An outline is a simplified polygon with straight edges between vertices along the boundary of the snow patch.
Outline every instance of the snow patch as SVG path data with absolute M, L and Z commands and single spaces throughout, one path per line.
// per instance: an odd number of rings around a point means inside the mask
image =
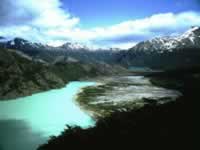
M 13 41 L 15 40 L 11 41 L 11 43 L 10 43 L 12 46 L 15 45 L 15 41 Z
M 189 37 L 190 41 L 194 44 L 195 43 L 194 40 L 196 38 L 192 37 Z

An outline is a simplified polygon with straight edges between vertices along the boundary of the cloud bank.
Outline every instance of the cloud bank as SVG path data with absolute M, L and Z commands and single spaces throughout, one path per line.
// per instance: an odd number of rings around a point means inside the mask
M 15 0 L 15 2 L 12 0 L 1 0 L 0 5 L 0 36 L 5 36 L 10 38 L 15 37 L 20 37 L 36 42 L 40 42 L 56 46 L 64 43 L 67 41 L 74 41 L 96 46 L 99 47 L 115 47 L 126 48 L 130 47 L 140 41 L 146 40 L 154 37 L 174 34 L 178 34 L 182 32 L 192 26 L 200 25 L 200 12 L 195 12 L 191 11 L 178 13 L 177 14 L 171 13 L 155 14 L 148 17 L 135 20 L 130 20 L 122 22 L 121 23 L 106 27 L 96 27 L 89 29 L 79 28 L 80 18 L 71 15 L 70 12 L 66 12 L 62 7 L 62 4 L 60 0 Z

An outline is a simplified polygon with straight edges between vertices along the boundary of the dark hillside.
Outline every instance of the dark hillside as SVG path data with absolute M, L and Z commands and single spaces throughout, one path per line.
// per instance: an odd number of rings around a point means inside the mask
M 123 69 L 119 67 L 108 66 L 110 65 L 105 66 L 100 64 L 91 64 L 76 62 L 68 62 L 64 60 L 60 60 L 53 64 L 47 63 L 41 60 L 34 59 L 34 60 L 30 57 L 18 51 L 6 49 L 0 49 L 0 100 L 7 99 L 11 99 L 23 96 L 31 95 L 31 94 L 57 88 L 61 88 L 71 81 L 79 80 L 83 78 L 95 77 L 101 75 L 108 75 L 119 71 L 120 73 Z
M 139 110 L 128 112 L 117 112 L 111 116 L 102 120 L 98 121 L 96 126 L 92 128 L 88 129 L 82 129 L 78 127 L 70 128 L 57 137 L 53 137 L 48 143 L 44 145 L 39 148 L 41 150 L 58 150 L 66 149 L 73 146 L 73 149 L 85 148 L 90 149 L 104 149 L 108 148 L 117 149 L 119 148 L 124 149 L 157 149 L 161 150 L 194 149 L 195 137 L 195 132 L 197 132 L 195 125 L 197 121 L 195 105 L 200 99 L 199 93 L 200 85 L 200 69 L 190 69 L 190 72 L 184 70 L 153 75 L 151 75 L 153 83 L 162 86 L 172 87 L 172 88 L 176 86 L 177 83 L 172 81 L 179 79 L 179 85 L 175 88 L 183 91 L 183 96 L 178 99 L 177 101 L 168 103 L 164 105 L 149 105 Z

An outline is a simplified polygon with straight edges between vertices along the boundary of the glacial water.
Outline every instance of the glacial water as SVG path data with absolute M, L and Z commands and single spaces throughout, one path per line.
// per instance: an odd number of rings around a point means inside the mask
M 91 116 L 81 109 L 77 104 L 75 98 L 80 89 L 87 86 L 92 86 L 96 84 L 95 82 L 71 82 L 64 88 L 41 93 L 30 96 L 9 101 L 0 101 L 0 150 L 35 150 L 38 146 L 47 142 L 50 136 L 55 136 L 60 134 L 63 130 L 67 128 L 66 125 L 76 126 L 80 126 L 86 128 L 95 125 L 95 121 L 93 120 Z M 149 80 L 149 79 L 142 76 L 127 76 L 123 77 L 112 78 L 111 81 L 113 80 L 117 83 L 119 82 L 121 86 L 117 86 L 113 88 L 114 90 L 107 93 L 103 96 L 99 96 L 94 104 L 105 103 L 111 102 L 112 104 L 125 103 L 130 101 L 139 100 L 144 98 L 157 99 L 168 97 L 174 100 L 182 94 L 177 91 L 169 90 L 164 88 L 153 86 Z M 131 84 L 127 87 L 122 85 Z
M 95 124 L 94 120 L 77 105 L 75 101 L 75 97 L 81 88 L 94 85 L 96 83 L 90 82 L 71 82 L 64 88 L 41 93 L 30 96 L 9 101 L 1 101 L 0 104 L 0 150 L 32 150 L 36 149 L 39 145 L 44 143 L 48 140 L 50 136 L 54 136 L 58 135 L 66 128 L 66 124 L 71 125 L 76 125 L 81 127 L 86 128 Z

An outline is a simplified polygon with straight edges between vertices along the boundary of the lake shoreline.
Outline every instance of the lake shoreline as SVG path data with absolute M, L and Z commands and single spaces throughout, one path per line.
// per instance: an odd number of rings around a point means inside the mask
M 75 81 L 86 82 L 94 82 L 92 81 L 96 82 L 98 78 L 99 79 L 109 77 L 107 76 L 98 76 L 96 77 L 91 77 L 83 78 L 83 77 L 77 80 L 73 80 L 65 82 L 58 86 L 51 88 L 46 89 L 42 89 L 32 90 L 26 93 L 22 92 L 24 93 L 18 94 L 20 93 L 11 92 L 10 95 L 2 96 L 0 94 L 0 102 L 3 101 L 14 101 L 12 100 L 22 98 L 26 97 L 31 96 L 35 94 L 39 94 L 45 92 L 47 92 L 53 90 L 58 90 L 63 88 L 68 84 L 71 82 L 77 82 Z M 108 75 L 111 76 L 113 75 Z
M 147 74 L 156 73 L 154 72 L 149 71 L 147 72 L 127 72 L 129 71 L 115 75 L 100 75 L 93 77 L 80 77 L 80 78 L 76 80 L 66 81 L 63 80 L 62 83 L 56 85 L 52 87 L 48 87 L 47 89 L 33 88 L 34 89 L 24 90 L 24 91 L 20 93 L 13 91 L 12 91 L 4 96 L 0 95 L 0 101 L 12 101 L 14 99 L 22 98 L 24 97 L 31 96 L 35 94 L 46 92 L 53 90 L 55 90 L 63 88 L 70 82 L 77 81 L 81 81 L 96 82 L 104 84 L 108 81 L 104 81 L 105 79 L 110 78 L 123 76 L 127 76 L 131 75 L 140 76 L 149 75 Z
M 197 119 L 196 117 L 195 105 L 199 99 L 200 71 L 194 72 L 190 70 L 187 72 L 183 72 L 179 70 L 175 72 L 168 72 L 160 74 L 155 74 L 148 77 L 158 86 L 174 89 L 174 88 L 180 90 L 183 95 L 176 100 L 163 105 L 157 106 L 153 104 L 148 105 L 142 108 L 142 109 L 125 112 L 117 112 L 108 117 L 100 119 L 95 127 L 87 129 L 83 129 L 76 127 L 69 130 L 65 130 L 61 135 L 51 140 L 46 144 L 39 147 L 38 150 L 42 150 L 61 149 L 71 146 L 76 149 L 80 148 L 90 149 L 96 147 L 100 148 L 111 147 L 114 149 L 122 148 L 129 149 L 132 147 L 136 149 L 191 149 L 195 149 L 194 145 L 197 139 L 195 134 L 198 130 L 196 124 Z M 177 78 L 182 84 L 176 83 Z M 73 138 L 78 136 L 80 139 Z
M 88 128 L 94 126 L 96 121 L 84 110 L 76 103 L 75 98 L 77 94 L 82 88 L 95 85 L 95 83 L 91 82 L 84 82 L 74 81 L 76 82 L 71 82 L 61 89 L 56 89 L 41 93 L 34 94 L 31 96 L 16 99 L 18 100 L 4 101 L 0 101 L 0 120 L 3 125 L 0 125 L 7 129 L 3 132 L 2 132 L 0 127 L 0 133 L 4 133 L 2 136 L 7 138 L 3 140 L 0 140 L 0 145 L 7 147 L 6 143 L 11 143 L 11 145 L 15 145 L 22 147 L 25 145 L 28 147 L 25 143 L 29 143 L 31 142 L 26 140 L 32 140 L 40 142 L 38 143 L 33 142 L 31 145 L 37 147 L 41 144 L 39 138 L 43 137 L 47 140 L 52 136 L 56 136 L 60 135 L 62 131 L 66 129 L 66 125 L 71 126 L 79 126 L 83 128 Z M 20 134 L 25 135 L 28 131 L 29 138 L 22 138 L 17 141 L 20 141 L 16 144 L 14 138 L 19 135 L 14 133 L 16 129 Z M 4 120 L 8 120 L 6 127 L 5 126 Z M 9 125 L 9 121 L 11 124 L 15 120 L 15 124 Z M 28 148 L 26 150 L 36 150 Z M 12 134 L 6 134 L 12 131 Z M 22 148 L 17 149 L 24 150 Z M 20 144 L 24 143 L 22 146 Z M 10 141 L 10 139 L 14 139 Z M 13 134 L 16 136 L 11 135 Z

